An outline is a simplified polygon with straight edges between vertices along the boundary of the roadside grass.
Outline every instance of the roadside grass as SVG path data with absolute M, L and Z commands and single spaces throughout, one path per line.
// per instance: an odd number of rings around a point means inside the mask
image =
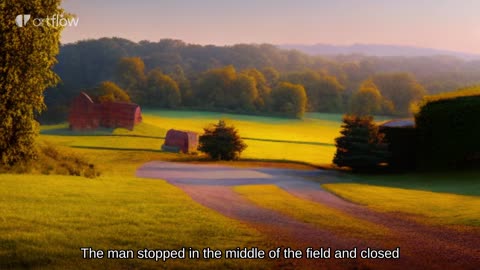
M 476 196 L 469 196 L 408 189 L 353 183 L 340 183 L 336 184 L 325 184 L 321 186 L 331 192 L 346 200 L 366 206 L 378 211 L 389 212 L 399 212 L 413 215 L 417 220 L 431 224 L 438 225 L 457 225 L 480 226 L 480 197 Z M 382 185 L 386 182 L 385 180 Z
M 331 230 L 339 234 L 362 239 L 382 239 L 390 234 L 387 228 L 367 221 L 352 217 L 340 211 L 318 203 L 298 198 L 294 196 L 274 185 L 246 185 L 244 186 L 236 186 L 234 190 L 249 200 L 262 207 L 285 214 L 294 218 L 321 228 Z
M 102 177 L 95 179 L 66 176 L 10 175 L 0 175 L 0 207 L 2 214 L 0 218 L 0 268 L 24 268 L 69 269 L 74 266 L 78 269 L 116 269 L 180 267 L 201 268 L 228 268 L 236 264 L 232 261 L 220 260 L 172 260 L 165 263 L 148 260 L 82 260 L 81 246 L 104 250 L 111 249 L 135 250 L 142 249 L 179 249 L 183 247 L 192 247 L 199 250 L 205 247 L 220 249 L 232 248 L 243 246 L 261 245 L 263 241 L 259 233 L 231 219 L 226 218 L 215 212 L 196 203 L 180 190 L 161 180 L 148 180 L 129 177 Z M 242 261 L 244 268 L 255 268 L 269 265 L 266 262 Z
M 77 269 L 139 269 L 167 268 L 223 269 L 227 268 L 260 269 L 272 267 L 268 261 L 243 260 L 240 266 L 236 260 L 172 260 L 165 263 L 148 260 L 83 260 L 80 247 L 91 247 L 95 249 L 175 249 L 190 247 L 200 250 L 206 247 L 221 249 L 256 246 L 269 248 L 269 241 L 258 232 L 234 220 L 223 216 L 195 202 L 182 191 L 162 180 L 142 179 L 135 177 L 135 171 L 143 163 L 154 160 L 177 160 L 191 156 L 153 151 L 134 150 L 130 151 L 79 148 L 70 150 L 96 166 L 102 172 L 100 176 L 94 179 L 80 177 L 53 175 L 22 175 L 0 174 L 0 269 L 9 268 L 71 269 L 73 265 Z M 42 135 L 40 141 L 67 146 L 86 144 L 116 147 L 130 143 L 130 147 L 141 147 L 129 137 L 81 136 L 64 136 Z
M 438 192 L 458 194 L 463 195 L 480 196 L 480 171 L 464 171 L 462 172 L 452 172 L 430 173 L 410 173 L 398 174 L 376 175 L 359 175 L 345 174 L 344 178 L 352 179 L 354 183 L 391 187 Z

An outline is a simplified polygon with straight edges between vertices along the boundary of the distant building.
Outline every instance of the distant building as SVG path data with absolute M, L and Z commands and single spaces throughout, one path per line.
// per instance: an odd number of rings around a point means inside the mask
M 163 151 L 188 153 L 196 152 L 198 147 L 199 136 L 196 132 L 188 131 L 182 131 L 178 130 L 170 129 L 167 133 L 164 145 L 162 147 Z
M 390 167 L 395 170 L 404 171 L 413 170 L 416 166 L 417 152 L 417 142 L 415 123 L 414 119 L 395 119 L 383 123 L 379 125 L 379 131 L 385 135 L 385 140 L 388 145 L 390 156 L 388 162 Z
M 71 106 L 68 119 L 70 125 L 70 129 L 79 131 L 88 130 L 94 130 L 100 127 L 111 128 L 125 128 L 133 131 L 134 126 L 142 121 L 141 109 L 139 105 L 133 103 L 119 102 L 115 102 L 95 103 L 86 93 L 82 92 L 79 96 L 75 98 Z

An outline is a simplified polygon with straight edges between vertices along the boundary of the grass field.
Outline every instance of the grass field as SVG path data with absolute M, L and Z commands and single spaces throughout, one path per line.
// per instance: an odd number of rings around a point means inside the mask
M 92 247 L 96 249 L 179 249 L 183 247 L 191 247 L 199 249 L 206 247 L 221 249 L 232 248 L 239 246 L 266 246 L 266 239 L 256 231 L 236 221 L 223 216 L 194 202 L 185 193 L 164 181 L 134 178 L 134 174 L 137 167 L 145 162 L 157 159 L 174 158 L 174 154 L 155 152 L 86 149 L 75 150 L 101 168 L 102 174 L 99 178 L 93 179 L 77 177 L 50 175 L 18 175 L 0 174 L 0 269 L 9 268 L 23 268 L 68 269 L 77 264 L 78 269 L 120 269 L 169 267 L 217 269 L 231 268 L 235 262 L 224 260 L 176 260 L 165 263 L 148 260 L 82 260 L 80 247 Z M 42 136 L 43 140 L 59 142 L 66 138 L 65 145 L 89 137 Z M 243 261 L 243 269 L 255 269 L 269 266 L 268 262 Z
M 225 119 L 228 124 L 233 124 L 239 131 L 248 146 L 242 155 L 243 158 L 251 159 L 288 160 L 306 162 L 313 164 L 330 164 L 335 151 L 334 140 L 339 134 L 342 116 L 338 114 L 308 114 L 304 120 L 269 117 L 250 116 L 204 112 L 182 111 L 153 111 L 145 110 L 143 116 L 143 123 L 139 125 L 132 131 L 122 129 L 110 130 L 106 129 L 92 133 L 72 132 L 67 129 L 67 125 L 60 125 L 43 127 L 43 135 L 60 144 L 71 147 L 100 149 L 104 148 L 123 149 L 136 149 L 157 151 L 163 143 L 166 133 L 169 129 L 192 130 L 200 133 L 210 124 L 215 124 L 221 119 Z
M 321 204 L 298 198 L 294 196 L 274 185 L 254 185 L 250 186 L 236 186 L 234 190 L 253 202 L 265 208 L 280 212 L 299 220 L 318 226 L 318 227 L 331 230 L 339 234 L 362 239 L 376 239 L 388 237 L 388 229 L 379 225 L 374 224 L 370 222 L 354 218 L 342 212 Z
M 249 146 L 242 157 L 247 160 L 241 163 L 224 163 L 230 165 L 249 166 L 253 165 L 309 168 L 303 164 L 272 163 L 268 160 L 290 160 L 315 164 L 330 164 L 335 150 L 333 143 L 341 124 L 341 116 L 332 114 L 310 114 L 303 120 L 197 112 L 159 111 L 145 111 L 144 122 L 136 127 L 134 131 L 105 129 L 94 132 L 70 132 L 66 125 L 44 126 L 39 140 L 63 147 L 68 147 L 96 165 L 102 175 L 97 179 L 88 179 L 79 177 L 0 174 L 0 268 L 29 268 L 33 266 L 48 269 L 66 269 L 74 263 L 80 268 L 119 269 L 166 267 L 163 263 L 141 260 L 118 261 L 114 260 L 86 261 L 81 259 L 80 247 L 89 246 L 98 249 L 177 249 L 184 246 L 198 248 L 209 247 L 221 249 L 242 246 L 259 246 L 267 248 L 269 241 L 255 230 L 197 204 L 179 189 L 163 181 L 135 178 L 135 171 L 140 165 L 153 160 L 198 160 L 197 156 L 160 152 L 167 129 L 173 128 L 202 132 L 202 128 L 223 118 L 237 127 Z M 354 176 L 345 174 L 344 178 L 352 183 L 323 185 L 326 189 L 346 199 L 379 211 L 412 213 L 433 224 L 480 226 L 480 189 L 477 172 L 446 175 L 422 175 Z M 299 220 L 356 237 L 381 237 L 389 233 L 385 228 L 349 216 L 325 206 L 297 198 L 273 186 L 244 186 L 235 188 L 236 192 L 262 207 L 288 215 Z M 240 265 L 234 261 L 212 261 L 194 261 L 196 267 L 222 269 Z M 244 269 L 269 267 L 265 261 L 241 261 Z M 168 262 L 168 267 L 193 267 L 192 261 L 175 261 Z
M 469 196 L 408 189 L 396 188 L 353 183 L 343 183 L 339 184 L 326 184 L 321 186 L 346 200 L 367 206 L 375 210 L 387 212 L 399 212 L 414 215 L 418 215 L 418 220 L 432 224 L 443 225 L 459 225 L 480 226 L 480 197 L 476 196 Z

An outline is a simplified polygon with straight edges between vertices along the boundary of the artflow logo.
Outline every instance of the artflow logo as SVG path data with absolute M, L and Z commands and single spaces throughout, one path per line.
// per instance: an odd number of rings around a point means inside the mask
M 78 26 L 79 18 L 70 17 L 66 17 L 62 14 L 57 14 L 52 16 L 48 16 L 45 18 L 35 18 L 32 20 L 33 26 L 38 27 L 44 26 L 53 27 L 74 27 Z M 31 18 L 31 14 L 21 14 L 16 17 L 15 22 L 18 27 L 25 27 Z
M 22 15 L 18 15 L 15 20 L 15 22 L 18 27 L 22 27 L 26 26 L 31 17 L 31 15 L 29 14 L 24 14 Z

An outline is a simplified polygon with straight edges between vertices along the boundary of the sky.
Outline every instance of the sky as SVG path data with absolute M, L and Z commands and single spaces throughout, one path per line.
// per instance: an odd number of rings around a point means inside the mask
M 62 37 L 62 43 L 71 43 L 79 40 L 104 37 L 121 37 L 136 41 L 145 40 L 156 41 L 166 38 L 180 39 L 188 43 L 224 45 L 243 43 L 298 44 L 323 44 L 346 45 L 358 43 L 403 45 L 459 51 L 480 54 L 480 1 L 476 0 L 310 0 L 137 0 L 130 1 L 115 0 L 64 0 L 62 5 L 67 12 L 75 14 L 79 19 L 79 27 L 71 27 L 65 30 Z

